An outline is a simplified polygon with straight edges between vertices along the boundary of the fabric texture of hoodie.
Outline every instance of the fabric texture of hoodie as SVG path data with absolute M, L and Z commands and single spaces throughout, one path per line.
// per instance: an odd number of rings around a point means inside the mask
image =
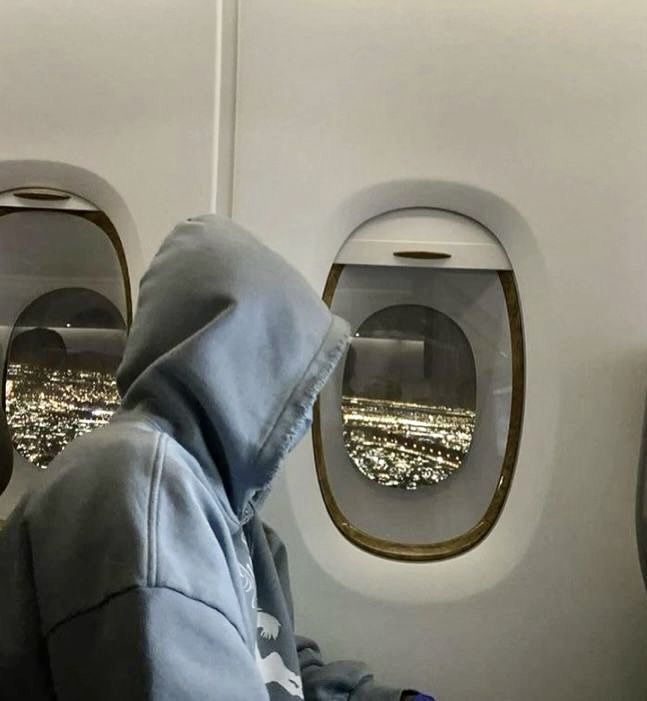
M 303 278 L 283 260 L 230 220 L 209 215 L 181 222 L 167 238 L 142 280 L 137 312 L 117 378 L 123 404 L 108 425 L 72 442 L 49 467 L 45 485 L 19 503 L 0 534 L 0 700 L 166 700 L 283 701 L 302 698 L 320 701 L 397 701 L 402 691 L 378 686 L 361 662 L 323 663 L 315 642 L 295 636 L 285 548 L 256 513 L 281 462 L 306 429 L 317 394 L 344 353 L 348 340 L 347 323 L 332 315 Z

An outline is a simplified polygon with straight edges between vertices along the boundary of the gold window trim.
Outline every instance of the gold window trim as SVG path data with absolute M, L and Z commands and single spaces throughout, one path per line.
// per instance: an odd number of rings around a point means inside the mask
M 23 206 L 1 205 L 0 210 L 0 217 L 19 212 L 52 212 L 66 214 L 84 219 L 94 224 L 106 234 L 112 245 L 117 257 L 122 275 L 126 302 L 126 332 L 130 328 L 132 321 L 132 307 L 130 275 L 123 245 L 117 231 L 109 217 L 101 210 L 64 209 L 44 206 Z M 0 496 L 4 493 L 12 476 L 13 468 L 13 442 L 11 442 L 12 450 L 10 461 L 8 465 L 0 464 Z M 4 421 L 5 388 L 9 347 L 2 372 L 2 386 L 1 391 L 3 419 Z M 47 197 L 43 196 L 39 197 L 32 195 L 31 199 L 40 199 L 44 201 L 57 201 L 72 193 L 61 192 L 61 198 L 57 197 L 53 194 Z M 4 522 L 0 518 L 0 528 Z M 55 193 L 48 188 L 48 192 Z M 25 190 L 31 188 L 19 188 Z
M 375 537 L 355 526 L 338 506 L 328 479 L 322 439 L 319 399 L 314 406 L 312 436 L 316 470 L 319 484 L 326 509 L 335 526 L 346 539 L 363 550 L 388 559 L 411 561 L 431 561 L 449 558 L 460 554 L 474 547 L 485 538 L 494 526 L 505 504 L 511 484 L 517 459 L 522 427 L 525 390 L 525 369 L 523 331 L 520 305 L 514 275 L 511 271 L 497 271 L 504 295 L 508 316 L 511 342 L 512 362 L 512 389 L 510 415 L 506 447 L 498 482 L 492 498 L 484 514 L 474 526 L 460 535 L 450 539 L 430 544 L 404 544 Z M 334 264 L 328 276 L 322 298 L 330 308 L 341 275 L 346 265 Z

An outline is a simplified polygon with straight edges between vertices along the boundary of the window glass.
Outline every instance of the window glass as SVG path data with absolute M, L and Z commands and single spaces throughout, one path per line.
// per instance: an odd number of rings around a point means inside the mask
M 14 447 L 33 464 L 44 467 L 75 437 L 107 422 L 119 403 L 114 375 L 122 354 L 126 337 L 126 326 L 121 314 L 111 302 L 98 293 L 87 289 L 71 288 L 52 291 L 33 302 L 20 316 L 14 328 L 9 348 L 5 382 L 5 411 Z
M 471 444 L 476 414 L 476 371 L 473 353 L 464 332 L 450 317 L 435 309 L 419 305 L 396 305 L 379 310 L 360 324 L 352 339 L 346 360 L 341 403 L 344 443 L 352 462 L 363 475 L 379 484 L 412 490 L 441 482 L 462 466 Z

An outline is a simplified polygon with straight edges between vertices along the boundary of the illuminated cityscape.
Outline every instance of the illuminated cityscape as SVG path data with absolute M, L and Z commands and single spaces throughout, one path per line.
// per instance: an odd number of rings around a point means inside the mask
M 440 482 L 460 468 L 471 444 L 475 423 L 475 412 L 465 409 L 425 405 L 391 400 L 344 396 L 342 402 L 343 435 L 346 448 L 351 460 L 363 475 L 381 485 L 413 490 Z
M 471 444 L 475 422 L 475 413 L 471 410 L 390 400 L 344 396 L 342 400 L 343 435 L 348 455 L 361 474 L 381 485 L 413 490 L 443 481 L 461 466 Z M 95 370 L 68 368 L 57 369 L 36 364 L 10 363 L 7 369 L 6 396 L 6 414 L 14 445 L 22 455 L 36 465 L 46 467 L 71 439 L 106 423 L 119 405 L 119 398 L 113 373 Z
M 6 396 L 6 415 L 15 448 L 26 458 L 40 467 L 46 467 L 68 442 L 76 437 L 106 423 L 119 405 L 119 399 L 114 374 L 95 370 L 64 368 L 59 369 L 33 364 L 10 363 L 7 369 Z

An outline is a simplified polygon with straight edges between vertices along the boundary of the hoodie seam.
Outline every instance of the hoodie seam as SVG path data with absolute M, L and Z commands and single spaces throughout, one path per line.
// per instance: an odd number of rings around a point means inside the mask
M 147 537 L 146 580 L 149 585 L 157 586 L 158 540 L 159 505 L 160 501 L 159 497 L 166 442 L 164 434 L 158 434 L 153 459 L 149 489 L 148 511 L 147 518 Z
M 44 638 L 49 638 L 60 628 L 76 619 L 99 610 L 122 596 L 134 592 L 145 592 L 168 591 L 176 594 L 184 598 L 203 605 L 207 608 L 219 614 L 232 626 L 242 641 L 246 644 L 245 639 L 241 631 L 220 608 L 199 598 L 190 595 L 180 589 L 169 586 L 144 586 L 137 584 L 123 588 L 109 594 L 96 603 L 76 611 L 53 624 L 44 634 Z

